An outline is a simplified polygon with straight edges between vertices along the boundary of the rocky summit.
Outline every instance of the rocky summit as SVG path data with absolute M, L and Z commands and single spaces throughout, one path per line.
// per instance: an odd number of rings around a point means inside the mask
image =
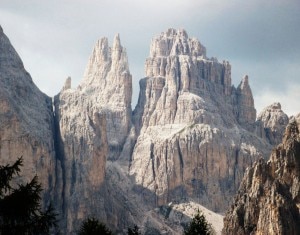
M 128 227 L 138 224 L 144 234 L 182 234 L 183 228 L 200 207 L 219 234 L 223 226 L 221 214 L 225 212 L 238 190 L 246 169 L 259 159 L 267 159 L 274 145 L 280 142 L 289 119 L 278 102 L 268 106 L 257 118 L 249 78 L 246 74 L 236 88 L 231 82 L 231 64 L 227 61 L 220 62 L 215 58 L 209 58 L 205 47 L 195 38 L 190 38 L 185 30 L 170 29 L 153 38 L 145 65 L 145 77 L 140 80 L 140 90 L 138 102 L 133 111 L 131 107 L 132 91 L 132 77 L 130 73 L 126 51 L 121 43 L 120 36 L 116 35 L 111 45 L 106 37 L 97 41 L 87 65 L 83 79 L 77 87 L 73 89 L 71 78 L 67 78 L 60 92 L 52 99 L 44 94 L 36 87 L 18 55 L 1 29 L 0 34 L 0 164 L 11 163 L 22 155 L 24 159 L 23 180 L 31 179 L 36 173 L 44 188 L 43 201 L 46 206 L 52 200 L 58 213 L 59 227 L 63 234 L 75 234 L 83 220 L 90 216 L 96 217 L 118 234 L 126 233 Z M 297 187 L 293 164 L 289 162 L 284 172 L 286 184 L 276 183 L 274 193 L 291 183 L 290 196 L 296 198 Z M 226 216 L 224 231 L 239 231 L 235 217 Z M 273 177 L 281 172 L 278 162 L 269 169 L 263 160 L 253 165 L 262 164 Z M 243 224 L 259 227 L 252 217 Z M 289 156 L 282 146 L 278 156 Z M 289 203 L 292 215 L 295 207 Z M 262 218 L 272 218 L 265 212 Z
M 259 158 L 269 153 L 271 146 L 253 133 L 255 126 L 256 111 L 247 75 L 236 89 L 231 83 L 231 67 L 228 61 L 219 62 L 214 58 L 207 58 L 205 47 L 195 38 L 191 39 L 184 30 L 170 29 L 152 40 L 150 51 L 150 56 L 146 61 L 146 77 L 140 81 L 140 93 L 138 103 L 134 113 L 134 122 L 138 135 L 137 141 L 134 147 L 129 173 L 135 178 L 135 183 L 141 186 L 141 193 L 145 193 L 152 201 L 154 206 L 161 205 L 171 201 L 190 197 L 211 209 L 220 212 L 225 210 L 238 187 L 246 167 Z

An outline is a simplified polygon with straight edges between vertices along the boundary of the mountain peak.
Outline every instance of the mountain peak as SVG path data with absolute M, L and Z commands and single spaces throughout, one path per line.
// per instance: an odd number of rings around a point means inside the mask
M 71 77 L 67 77 L 67 78 L 65 82 L 62 90 L 64 91 L 65 90 L 71 89 Z
M 119 33 L 115 35 L 113 42 L 113 49 L 117 49 L 121 48 L 120 36 Z
M 279 144 L 281 142 L 283 134 L 284 134 L 285 128 L 289 122 L 289 118 L 288 117 L 281 109 L 281 104 L 278 102 L 276 102 L 272 104 L 263 109 L 259 114 L 256 121 L 256 134 L 262 138 L 265 139 L 272 144 L 275 145 Z
M 237 88 L 237 97 L 239 110 L 238 115 L 238 122 L 245 128 L 252 131 L 254 127 L 253 125 L 255 121 L 256 117 L 256 111 L 254 107 L 254 101 L 251 89 L 249 84 L 249 80 L 248 75 L 245 75 Z
M 0 25 L 0 67 L 1 67 L 6 70 L 11 69 L 24 69 L 23 63 L 17 52 L 15 50 L 10 41 L 3 31 L 3 30 Z
M 193 38 L 189 38 L 187 32 L 183 29 L 174 30 L 172 27 L 165 32 L 163 32 L 159 35 L 153 38 L 152 43 L 150 49 L 150 57 L 173 56 L 184 55 L 201 56 L 206 57 L 206 49 L 197 39 Z
M 248 75 L 244 75 L 244 77 L 243 77 L 239 86 L 241 89 L 245 89 L 247 86 L 247 88 L 250 87 L 249 84 L 249 79 Z
M 182 28 L 177 30 L 173 28 L 169 28 L 169 29 L 166 30 L 168 31 L 161 33 L 163 34 L 167 37 L 175 37 L 180 36 L 178 37 L 188 38 L 188 35 L 185 29 Z
M 81 87 L 85 87 L 87 84 L 89 85 L 93 84 L 97 86 L 106 85 L 99 81 L 108 80 L 110 77 L 114 77 L 112 73 L 116 74 L 120 74 L 125 73 L 130 74 L 129 70 L 128 61 L 126 50 L 121 44 L 120 37 L 118 33 L 114 38 L 112 46 L 109 46 L 108 39 L 104 37 L 98 40 L 95 46 L 91 55 L 85 71 L 83 83 L 82 82 Z M 110 76 L 108 76 L 110 72 Z

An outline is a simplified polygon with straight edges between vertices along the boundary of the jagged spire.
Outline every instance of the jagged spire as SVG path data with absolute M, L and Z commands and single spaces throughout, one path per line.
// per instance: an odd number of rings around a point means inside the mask
M 62 90 L 66 90 L 71 89 L 71 77 L 68 77 L 66 80 Z
M 120 38 L 119 34 L 116 34 L 114 38 L 112 49 L 112 61 L 115 67 L 116 62 L 117 63 L 119 63 L 119 61 L 120 61 L 122 57 L 123 49 L 121 45 Z
M 243 89 L 248 89 L 250 88 L 249 84 L 249 80 L 248 75 L 244 75 L 244 76 L 241 81 L 238 87 L 238 89 L 245 90 Z M 251 93 L 252 95 L 252 92 Z
M 121 47 L 121 45 L 119 33 L 115 35 L 113 43 L 113 50 L 118 49 L 122 48 Z
M 238 114 L 237 118 L 239 123 L 245 128 L 252 131 L 253 130 L 256 117 L 256 111 L 254 107 L 254 101 L 251 89 L 249 84 L 249 80 L 248 75 L 245 75 L 237 88 L 237 98 Z

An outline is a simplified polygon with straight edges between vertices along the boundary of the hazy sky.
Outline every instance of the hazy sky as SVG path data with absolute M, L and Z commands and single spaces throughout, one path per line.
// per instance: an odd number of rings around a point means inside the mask
M 21 57 L 26 68 L 39 88 L 48 95 L 52 96 L 58 93 L 63 85 L 66 78 L 71 75 L 73 88 L 77 86 L 81 80 L 89 57 L 96 41 L 103 36 L 108 37 L 111 44 L 114 34 L 120 33 L 122 45 L 127 48 L 130 69 L 133 76 L 133 87 L 134 91 L 133 102 L 134 107 L 139 91 L 138 82 L 144 75 L 144 62 L 149 53 L 149 47 L 152 37 L 170 28 L 185 28 L 190 37 L 196 37 L 207 49 L 207 57 L 217 57 L 219 61 L 229 60 L 232 66 L 232 83 L 237 86 L 244 74 L 248 74 L 258 113 L 266 106 L 274 102 L 280 102 L 284 111 L 289 115 L 300 113 L 300 5 L 299 0 L 253 0 L 249 1 L 233 0 L 120 0 L 11 0 L 0 0 L 0 24 Z

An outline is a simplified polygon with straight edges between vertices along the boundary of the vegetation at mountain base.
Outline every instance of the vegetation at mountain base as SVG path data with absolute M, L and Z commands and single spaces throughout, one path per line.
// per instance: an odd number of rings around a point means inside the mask
M 100 222 L 95 218 L 87 218 L 87 219 L 83 221 L 79 231 L 78 235 L 112 235 L 112 233 L 106 226 L 106 225 Z
M 184 231 L 184 235 L 211 235 L 215 233 L 211 225 L 212 224 L 209 224 L 202 212 L 199 211 L 201 210 L 198 210 L 196 215 L 194 216 L 189 224 L 185 229 Z
M 18 177 L 21 170 L 20 168 L 23 164 L 23 159 L 19 158 L 13 165 L 0 165 L 0 235 L 10 234 L 11 235 L 43 235 L 50 234 L 51 229 L 53 229 L 57 226 L 56 215 L 51 203 L 45 211 L 42 211 L 41 206 L 41 197 L 40 195 L 43 189 L 38 181 L 38 177 L 34 176 L 30 183 L 20 184 L 16 187 L 12 187 L 13 180 L 17 175 Z
M 128 233 L 126 234 L 131 235 L 141 235 L 140 230 L 139 232 L 139 227 L 136 225 L 135 224 L 133 228 L 128 228 Z

